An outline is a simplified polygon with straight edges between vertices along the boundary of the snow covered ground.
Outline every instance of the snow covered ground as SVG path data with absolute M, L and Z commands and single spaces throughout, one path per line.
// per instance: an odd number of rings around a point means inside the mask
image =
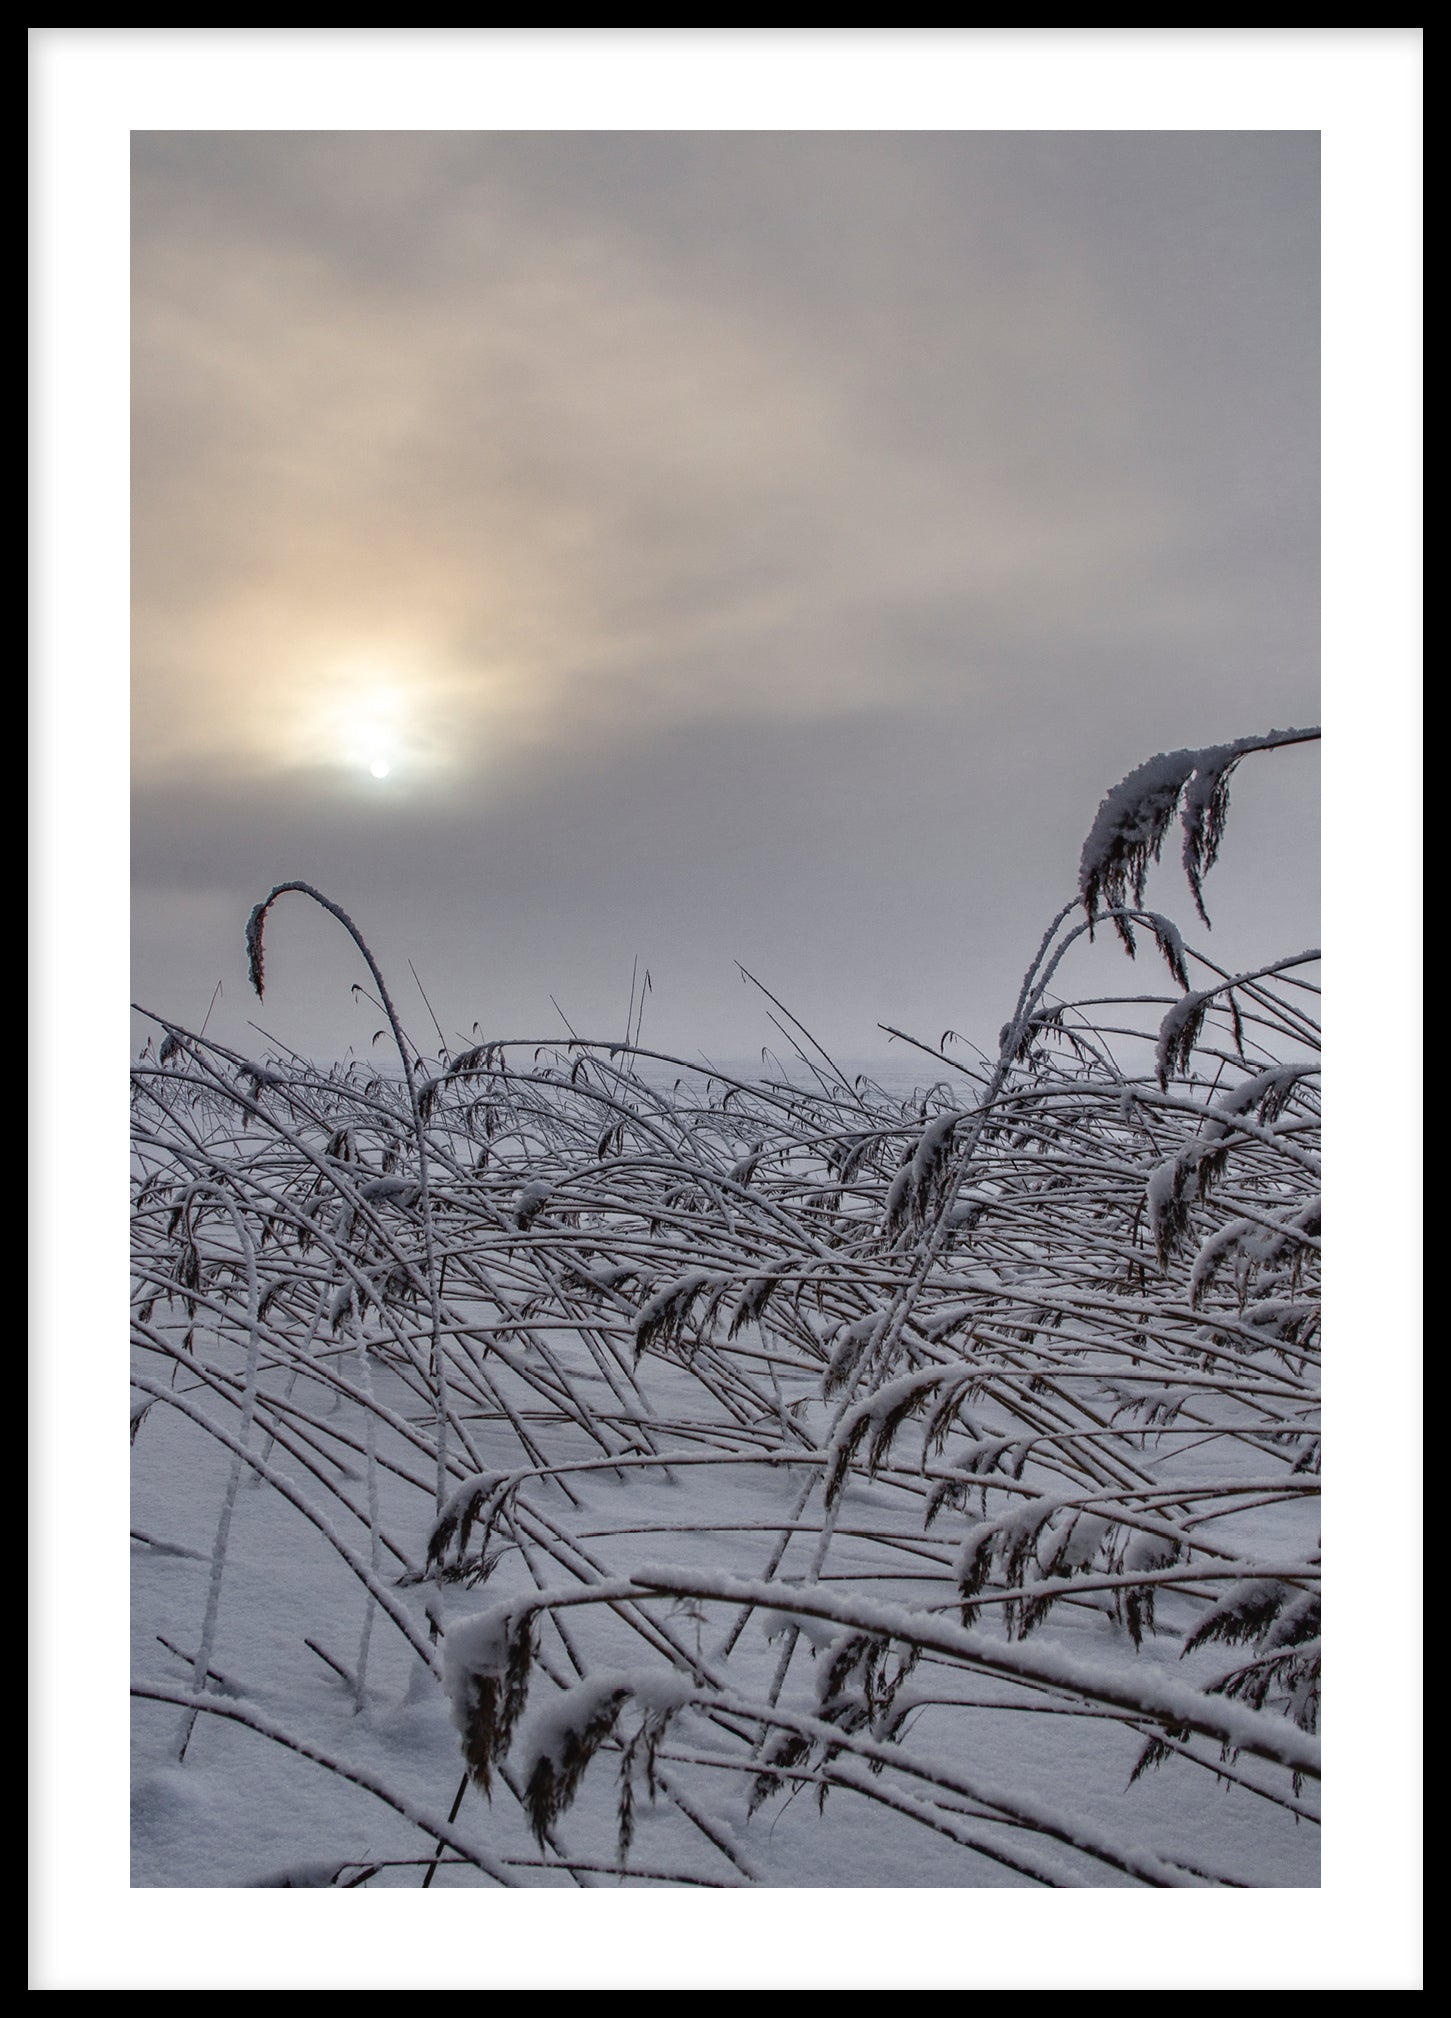
M 176 1758 L 201 1622 L 228 1451 L 187 1415 L 164 1407 L 151 1411 L 138 1434 L 132 1577 L 137 1686 L 170 1698 L 137 1700 L 133 1883 L 164 1886 L 350 1882 L 417 1887 L 458 1787 L 462 1762 L 447 1695 L 400 1633 L 379 1621 L 362 1700 L 327 1657 L 355 1676 L 365 1600 L 329 1542 L 270 1484 L 242 1487 L 232 1528 L 208 1688 L 219 1713 L 199 1717 L 182 1765 Z M 1294 1813 L 1285 1773 L 1241 1757 L 1236 1772 L 1275 1793 L 1268 1801 L 1179 1758 L 1128 1787 L 1149 1726 L 1035 1683 L 1024 1684 L 927 1655 L 913 1672 L 900 1746 L 930 1770 L 925 1784 L 848 1765 L 820 1809 L 815 1788 L 801 1782 L 749 1815 L 750 1718 L 678 1713 L 662 1745 L 657 1799 L 638 1784 L 630 1882 L 840 1886 L 992 1885 L 1140 1882 L 1156 1857 L 1256 1886 L 1316 1883 L 1319 1831 Z M 725 1569 L 762 1576 L 809 1474 L 804 1467 L 694 1463 L 572 1475 L 571 1490 L 535 1488 L 531 1543 L 510 1551 L 482 1590 L 421 1582 L 397 1594 L 426 1644 L 432 1618 L 451 1636 L 489 1600 L 590 1575 L 618 1583 L 663 1560 L 707 1585 Z M 460 1835 L 522 1883 L 604 1882 L 617 1863 L 620 1758 L 611 1750 L 591 1761 L 580 1795 L 540 1849 L 517 1795 L 577 1658 L 589 1674 L 665 1678 L 699 1657 L 743 1704 L 764 1701 L 791 1636 L 792 1614 L 758 1607 L 726 1661 L 719 1648 L 744 1608 L 709 1598 L 696 1604 L 574 1608 L 547 1641 L 518 1744 L 521 1765 L 496 1780 L 492 1802 L 471 1787 L 459 1812 Z M 918 1489 L 878 1484 L 848 1488 L 820 1581 L 827 1599 L 941 1608 L 959 1524 L 924 1542 Z M 1023 1644 L 1049 1670 L 1057 1653 L 1113 1664 L 1123 1636 L 1109 1613 L 1085 1601 Z M 293 1388 L 293 1403 L 321 1425 L 316 1445 L 360 1474 L 358 1412 L 313 1381 Z M 781 1698 L 808 1713 L 840 1628 L 809 1620 Z M 383 1471 L 380 1528 L 417 1546 L 428 1523 L 426 1491 Z M 1250 1514 L 1215 1526 L 1254 1562 L 1290 1554 L 1282 1505 L 1269 1531 Z M 1104 1842 L 1139 1868 L 1127 1873 L 1021 1821 L 1005 1826 L 990 1803 L 996 1792 L 1048 1826 Z M 1131 1666 L 1136 1679 L 1184 1683 L 1176 1633 L 1148 1639 Z M 809 1573 L 818 1534 L 808 1521 L 775 1566 L 780 1581 Z M 224 1713 L 240 1708 L 326 1757 L 332 1771 Z M 477 1867 L 452 1861 L 438 1868 L 435 1885 L 491 1883 Z M 1301 1554 L 1314 1547 L 1313 1502 L 1293 1507 Z M 379 1400 L 405 1412 L 407 1389 L 380 1375 Z M 379 1440 L 379 1458 L 408 1461 L 397 1436 Z M 665 1653 L 643 1626 L 651 1615 L 675 1646 Z M 206 1413 L 223 1426 L 236 1409 L 219 1400 Z M 1225 1664 L 1200 1655 L 1191 1680 Z M 659 1439 L 696 1457 L 685 1437 Z

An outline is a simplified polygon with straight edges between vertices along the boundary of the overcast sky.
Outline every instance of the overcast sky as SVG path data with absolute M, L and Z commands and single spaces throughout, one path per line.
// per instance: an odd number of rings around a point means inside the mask
M 556 1035 L 621 1033 L 635 957 L 654 977 L 643 1033 L 663 1048 L 739 1058 L 775 1035 L 734 965 L 742 961 L 831 1045 L 857 1059 L 885 1052 L 879 1023 L 993 1039 L 1049 915 L 1072 894 L 1079 848 L 1103 791 L 1150 753 L 1318 720 L 1318 142 L 1315 134 L 319 134 L 143 133 L 134 140 L 133 994 L 195 1029 L 222 979 L 210 1030 L 255 1053 L 249 1016 L 299 1050 L 365 1049 L 379 1018 L 348 994 L 361 969 L 334 923 L 295 899 L 275 917 L 264 1009 L 246 993 L 243 924 L 273 882 L 302 877 L 348 908 L 373 943 L 418 1040 L 430 1032 L 410 960 L 448 1034 Z M 1235 963 L 1297 950 L 1318 936 L 1317 753 L 1304 749 L 1250 759 L 1238 775 L 1224 860 L 1208 884 L 1215 956 Z M 1157 894 L 1187 922 L 1190 904 L 1168 870 Z M 1160 986 L 1119 961 L 1114 981 Z

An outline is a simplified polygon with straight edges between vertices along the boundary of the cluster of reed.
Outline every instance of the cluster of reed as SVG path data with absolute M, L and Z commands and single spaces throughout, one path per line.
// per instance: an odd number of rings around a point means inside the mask
M 726 1825 L 719 1799 L 847 1789 L 1033 1883 L 1235 1884 L 1239 1875 L 1145 1846 L 1138 1831 L 974 1767 L 973 1717 L 1078 1718 L 1089 1738 L 1127 1733 L 1134 1777 L 1171 1759 L 1277 1811 L 1313 1821 L 1318 1762 L 1318 1033 L 1312 953 L 1231 975 L 1143 905 L 1143 872 L 1179 813 L 1196 903 L 1223 830 L 1229 772 L 1248 751 L 1305 738 L 1290 733 L 1154 761 L 1108 797 L 1085 854 L 1079 897 L 1046 932 L 994 1057 L 930 1044 L 931 1083 L 907 1102 L 841 1070 L 792 1018 L 793 1066 L 749 1081 L 619 1041 L 493 1039 L 426 1056 L 405 1031 L 358 928 L 308 885 L 283 885 L 255 910 L 247 935 L 259 992 L 269 907 L 288 894 L 321 903 L 359 943 L 397 1056 L 396 1068 L 244 1057 L 166 1020 L 134 1071 L 134 1431 L 157 1403 L 182 1412 L 227 1454 L 206 1601 L 188 1682 L 138 1684 L 138 1694 L 176 1705 L 182 1756 L 200 1715 L 229 1717 L 368 1788 L 424 1834 L 416 1868 L 528 1884 L 545 1868 L 701 1883 L 699 1865 L 632 1862 L 639 1798 L 667 1803 L 728 1883 L 759 1877 L 748 1834 Z M 377 1776 L 266 1713 L 213 1664 L 237 1491 L 247 1476 L 284 1498 L 361 1589 L 359 1643 L 351 1658 L 318 1649 L 364 1709 L 378 1631 L 393 1635 L 459 1727 L 462 1779 L 447 1816 L 427 1790 Z M 1076 1002 L 1061 994 L 1072 954 L 1103 921 L 1164 959 L 1163 994 Z M 570 1856 L 561 1831 L 600 1753 L 613 1756 L 614 1855 Z M 517 1804 L 539 1854 L 503 1853 L 461 1815 L 469 1784 Z M 358 1860 L 332 1881 L 365 1883 L 383 1866 Z M 1143 1658 L 1170 1635 L 1183 1665 Z

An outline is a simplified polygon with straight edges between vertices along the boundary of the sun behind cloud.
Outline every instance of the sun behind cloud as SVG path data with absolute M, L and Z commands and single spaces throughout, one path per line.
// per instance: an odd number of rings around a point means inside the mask
M 287 760 L 311 768 L 340 769 L 376 779 L 417 782 L 442 770 L 444 759 L 437 723 L 441 702 L 434 683 L 424 671 L 369 660 L 343 659 L 321 668 L 302 687 L 287 742 Z

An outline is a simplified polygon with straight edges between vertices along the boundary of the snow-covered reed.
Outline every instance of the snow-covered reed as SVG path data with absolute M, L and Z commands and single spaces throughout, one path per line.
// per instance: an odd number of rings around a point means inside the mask
M 299 1790 L 295 1824 L 257 1822 L 253 1859 L 173 1876 L 143 1787 L 151 1883 L 786 1883 L 1305 1884 L 1318 1774 L 1318 1032 L 1313 951 L 1228 975 L 1143 904 L 1144 874 L 1179 811 L 1194 903 L 1221 842 L 1230 771 L 1246 754 L 1309 739 L 1296 730 L 1151 761 L 1108 795 L 1083 854 L 1079 896 L 1047 930 L 993 1058 L 929 1043 L 931 1084 L 908 1102 L 839 1070 L 798 1022 L 793 1071 L 749 1080 L 615 1040 L 496 1038 L 427 1057 L 404 1031 L 358 928 L 317 891 L 284 884 L 254 911 L 248 942 L 260 986 L 266 916 L 275 901 L 318 901 L 356 938 L 400 1054 L 402 1072 L 243 1057 L 165 1019 L 133 1072 L 134 1372 L 140 1566 L 165 1559 L 166 1597 L 138 1578 L 139 1700 L 144 1764 L 155 1718 L 185 1710 L 187 1776 L 210 1770 L 245 1837 L 247 1744 L 365 1792 L 401 1838 Z M 1099 922 L 1163 962 L 1163 993 L 1074 1001 L 1068 976 Z M 160 1664 L 151 1605 L 174 1621 L 189 1592 L 202 1600 L 178 1667 Z M 841 1864 L 859 1821 L 870 1815 L 897 1862 Z M 213 1527 L 211 1552 L 177 1537 L 192 1509 Z

